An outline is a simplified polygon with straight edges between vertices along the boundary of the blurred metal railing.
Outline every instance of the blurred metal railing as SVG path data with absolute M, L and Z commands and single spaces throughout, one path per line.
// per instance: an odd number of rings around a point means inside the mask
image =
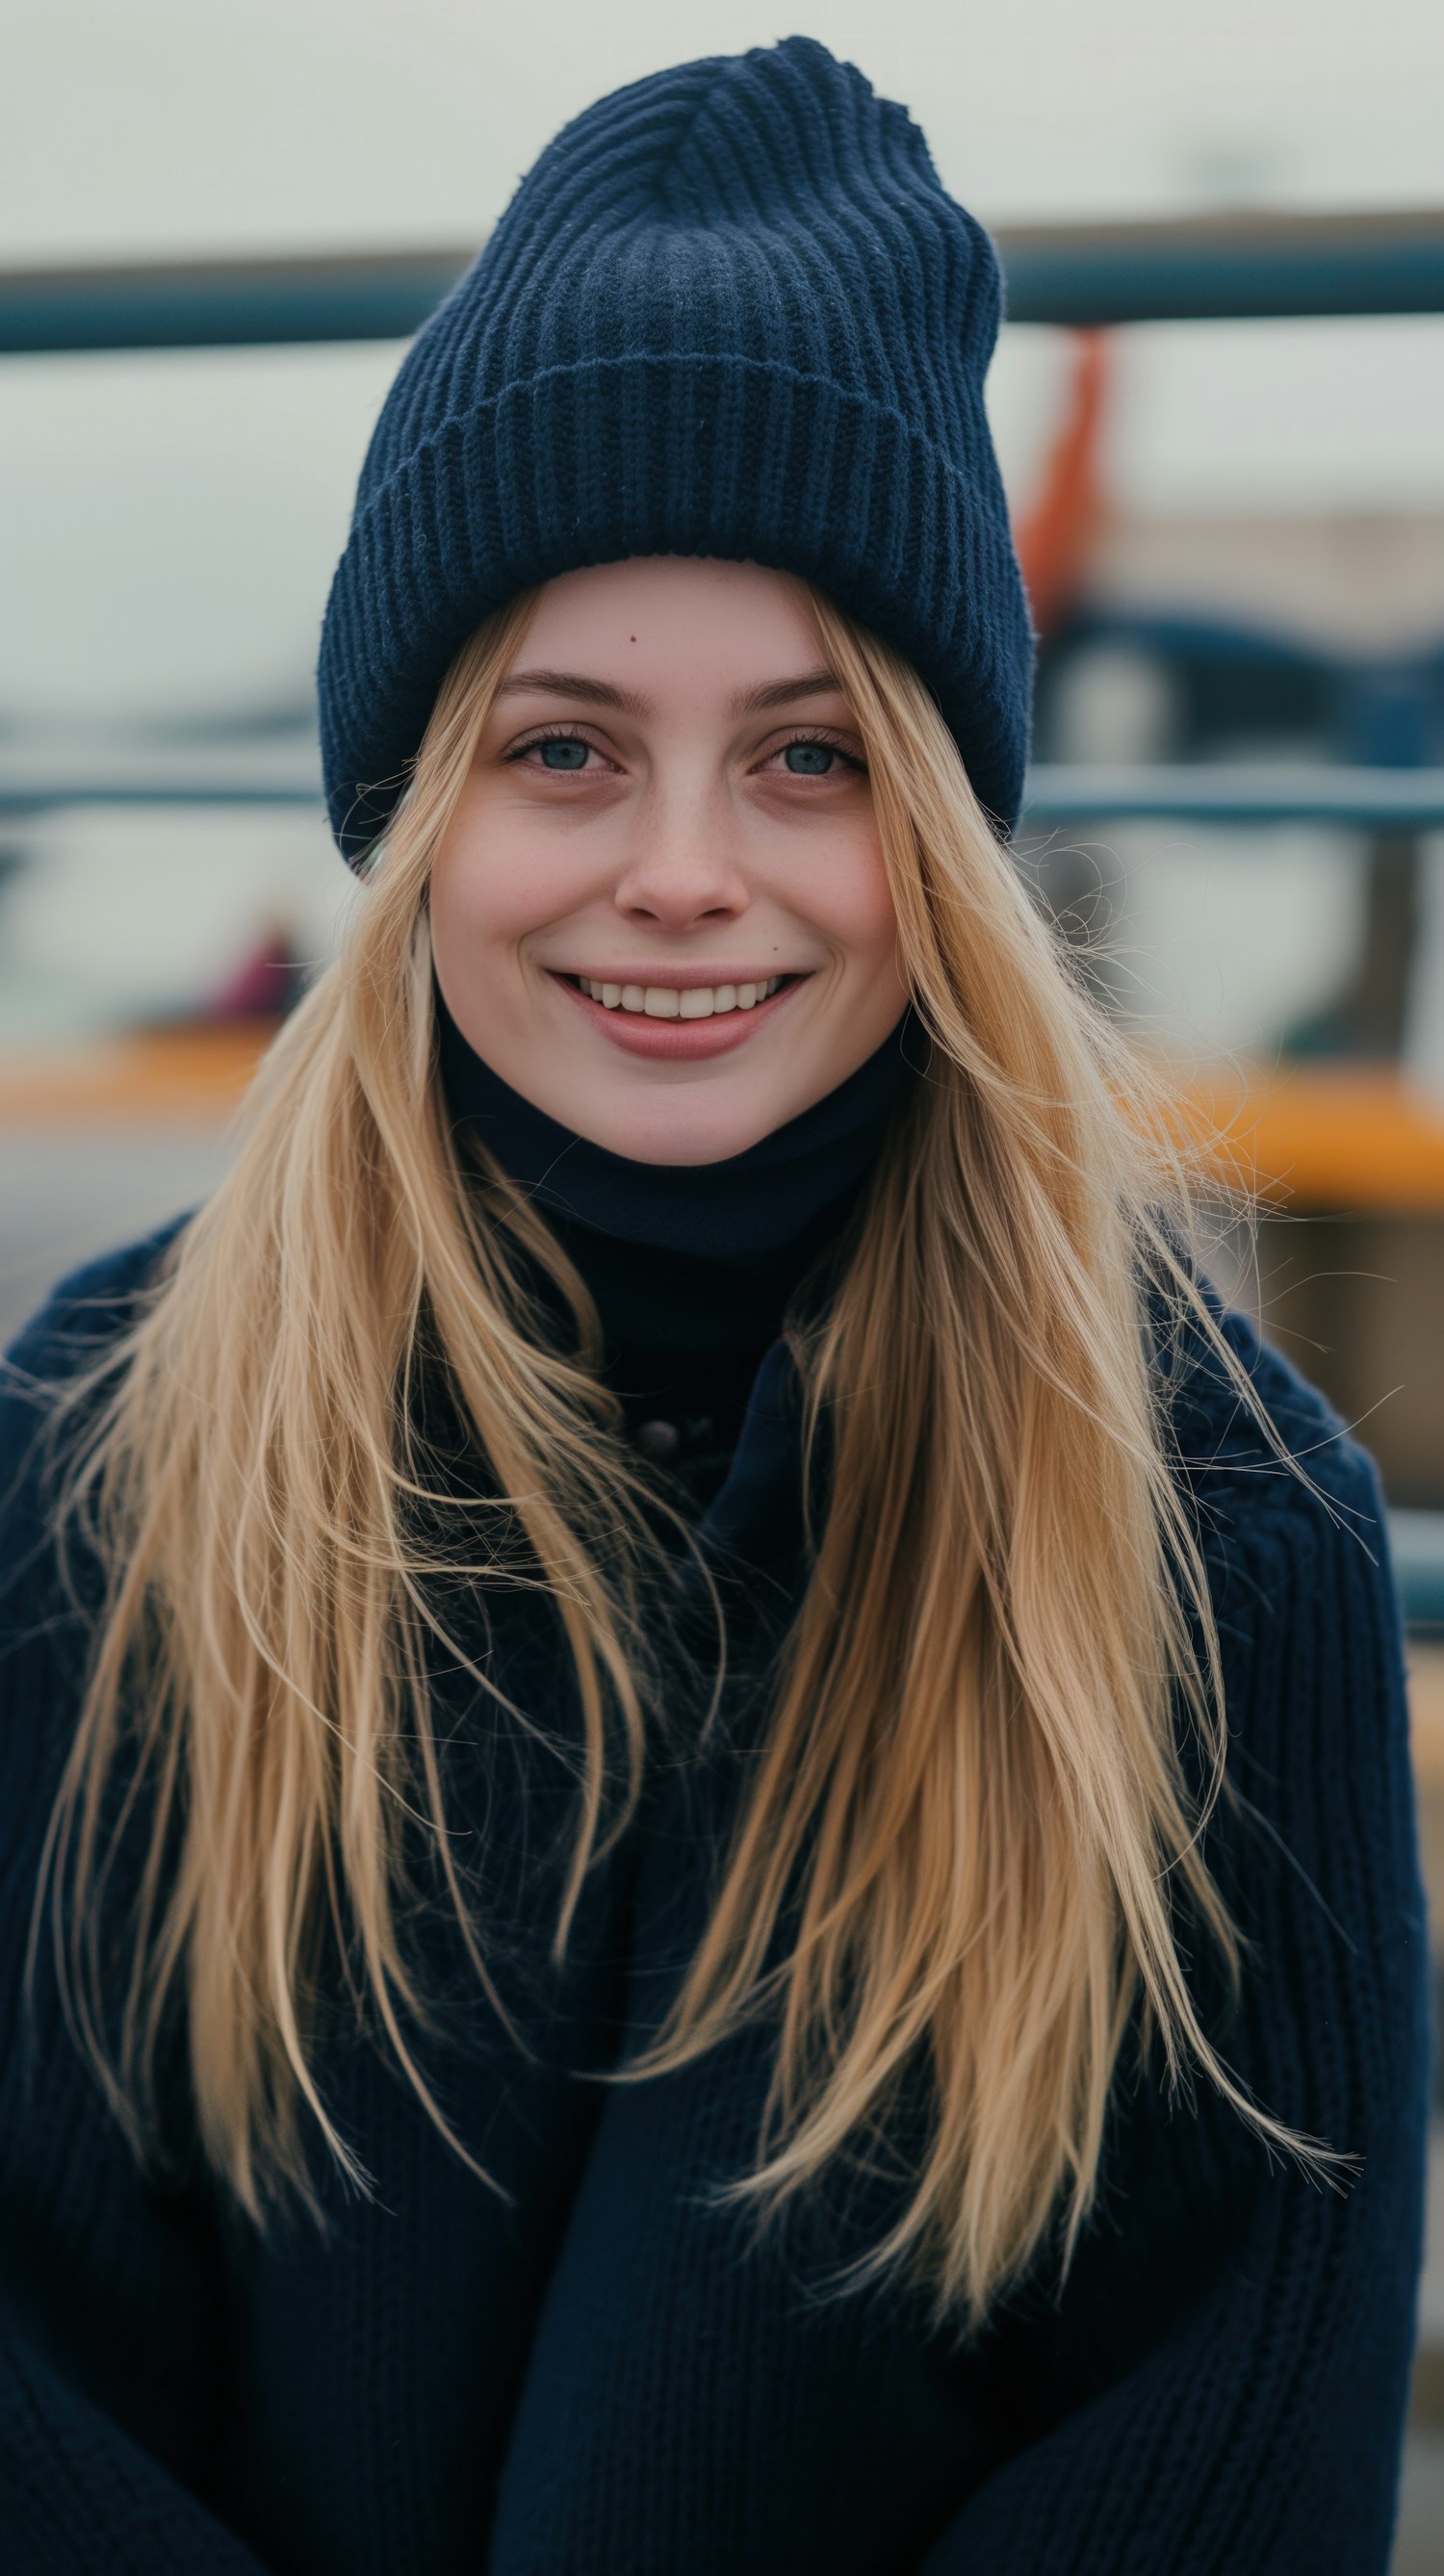
M 1373 829 L 1431 830 L 1444 827 L 1444 767 L 1388 768 L 1326 763 L 1311 766 L 1211 763 L 1118 767 L 1105 764 L 1034 764 L 1028 778 L 1022 825 L 1140 817 L 1242 825 L 1304 821 Z
M 1408 1628 L 1415 1636 L 1444 1638 L 1444 1512 L 1396 1509 L 1389 1513 L 1391 1546 L 1397 1583 Z
M 1062 822 L 1156 818 L 1231 825 L 1312 821 L 1345 828 L 1444 830 L 1444 768 L 1391 769 L 1329 765 L 1286 767 L 1222 762 L 1122 768 L 1105 765 L 1035 764 L 1029 773 L 1021 830 Z M 90 777 L 31 774 L 0 759 L 0 813 L 23 815 L 70 806 L 216 805 L 301 806 L 317 804 L 322 787 L 311 761 L 227 776 L 214 757 L 202 768 L 117 768 Z
M 1073 225 L 1003 226 L 995 236 L 1005 274 L 1010 321 L 1096 326 L 1148 321 L 1424 313 L 1444 310 L 1444 209 L 1341 214 L 1256 213 Z M 468 265 L 475 247 L 445 246 L 379 251 L 0 270 L 0 355 L 408 338 L 419 327 Z

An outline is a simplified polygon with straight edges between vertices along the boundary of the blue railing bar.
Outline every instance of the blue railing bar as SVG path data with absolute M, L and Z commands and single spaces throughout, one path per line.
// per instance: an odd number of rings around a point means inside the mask
M 1444 829 L 1444 768 L 1390 769 L 1341 765 L 1269 770 L 1222 763 L 1149 767 L 1037 764 L 1029 774 L 1020 830 L 1141 818 L 1224 824 L 1263 824 L 1307 821 L 1347 828 Z M 303 807 L 320 805 L 318 778 L 260 774 L 147 775 L 0 777 L 0 813 L 19 817 L 64 807 L 207 806 Z
M 111 807 L 205 807 L 321 808 L 322 794 L 319 782 L 254 779 L 225 780 L 99 779 L 81 781 L 53 780 L 15 783 L 0 781 L 0 815 L 23 816 L 62 808 Z
M 1007 279 L 1007 310 L 1012 321 L 1096 325 L 1156 321 L 1423 313 L 1444 311 L 1444 208 L 1356 214 L 1241 214 L 1108 224 L 1021 228 L 998 235 Z
M 1444 1630 L 1444 1512 L 1396 1509 L 1389 1514 L 1390 1537 L 1395 1573 L 1407 1626 L 1417 1635 Z
M 1334 764 L 1276 770 L 1221 763 L 1127 767 L 1098 764 L 1036 764 L 1029 775 L 1020 829 L 1025 833 L 1044 825 L 1144 818 L 1227 824 L 1260 824 L 1311 821 L 1346 827 L 1428 830 L 1444 828 L 1444 767 L 1394 769 Z
M 1354 214 L 1245 214 L 1120 222 L 1001 227 L 995 236 L 1005 269 L 1009 317 L 1018 322 L 1069 324 L 1444 311 L 1444 207 Z M 454 244 L 416 249 L 0 271 L 0 355 L 406 338 L 420 326 L 468 263 L 472 251 Z
M 417 251 L 242 259 L 0 272 L 0 355 L 408 339 L 443 298 L 468 263 L 469 252 L 449 248 Z

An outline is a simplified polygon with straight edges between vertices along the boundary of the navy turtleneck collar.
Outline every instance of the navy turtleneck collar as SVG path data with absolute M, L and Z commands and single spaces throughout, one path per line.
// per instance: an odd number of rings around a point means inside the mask
M 512 1177 L 529 1190 L 572 1256 L 597 1302 L 609 1348 L 609 1376 L 623 1394 L 641 1372 L 648 1392 L 730 1358 L 747 1370 L 778 1333 L 788 1297 L 846 1222 L 892 1117 L 926 1054 L 926 1040 L 910 1011 L 873 1055 L 819 1102 L 735 1157 L 705 1165 L 661 1165 L 630 1160 L 579 1136 L 512 1089 L 471 1047 L 434 984 L 442 1081 L 453 1118 L 474 1131 Z
M 614 1153 L 561 1125 L 505 1083 L 465 1040 L 435 983 L 442 1077 L 453 1113 L 470 1123 L 504 1166 L 547 1210 L 641 1246 L 726 1259 L 747 1247 L 763 1253 L 781 1249 L 822 1208 L 848 1191 L 868 1167 L 893 1109 L 909 1082 L 918 1044 L 907 1042 L 910 1014 L 860 1067 L 816 1104 L 737 1155 L 705 1165 L 638 1162 Z

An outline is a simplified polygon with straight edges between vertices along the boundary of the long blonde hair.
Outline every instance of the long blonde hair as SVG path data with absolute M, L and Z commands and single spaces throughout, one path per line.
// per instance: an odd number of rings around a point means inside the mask
M 1196 1331 L 1250 1396 L 1193 1280 L 1190 1184 L 1166 1101 L 1087 993 L 983 816 L 931 697 L 899 656 L 810 589 L 804 593 L 864 740 L 905 971 L 932 1057 L 876 1167 L 830 1302 L 792 1337 L 809 1448 L 827 1427 L 830 1494 L 706 1930 L 657 2039 L 623 2081 L 687 2063 L 761 2012 L 775 2029 L 772 2085 L 755 2167 L 732 2185 L 765 2218 L 871 2137 L 921 2065 L 932 2109 L 904 2211 L 859 2268 L 924 2278 L 939 2317 L 974 2328 L 1059 2221 L 1064 2266 L 1098 2189 L 1106 2101 L 1135 2006 L 1173 2084 L 1197 2067 L 1265 2138 L 1321 2168 L 1349 2160 L 1286 2129 L 1239 2087 L 1202 2028 L 1174 1932 L 1189 1907 L 1237 1986 L 1242 1945 L 1201 1857 L 1200 1830 L 1225 1781 L 1225 1724 L 1206 1576 L 1171 1447 L 1149 1313 Z M 325 1940 L 442 2135 L 482 2174 L 430 2089 L 418 2046 L 429 2008 L 406 1957 L 404 1828 L 421 1820 L 480 1983 L 505 2011 L 453 1852 L 445 1762 L 428 1707 L 427 1637 L 444 1635 L 429 1578 L 543 1590 L 561 1622 L 583 1713 L 575 1828 L 553 1945 L 562 1955 L 585 1878 L 633 1815 L 651 1743 L 650 1508 L 598 1370 L 601 1332 L 586 1289 L 552 1234 L 487 1157 L 460 1158 L 439 1099 L 427 930 L 428 879 L 494 693 L 532 612 L 523 598 L 477 633 L 443 685 L 405 797 L 336 956 L 274 1039 L 250 1089 L 234 1168 L 168 1247 L 134 1323 L 52 1400 L 72 1432 L 54 1512 L 65 1566 L 82 1531 L 106 1578 L 82 1706 L 39 1873 L 30 1972 L 48 1919 L 67 2012 L 140 2156 L 157 2136 L 157 2058 L 168 2009 L 182 2005 L 198 2139 L 211 2168 L 258 2226 L 290 2192 L 319 2212 L 306 2152 L 316 2134 L 360 2188 L 368 2179 L 328 2108 L 310 2014 Z M 96 1923 L 118 1833 L 142 1796 L 151 1821 L 112 2027 Z M 425 1444 L 414 1396 L 428 1366 L 448 1384 L 485 1468 L 463 1496 Z M 570 1349 L 539 1318 L 534 1264 L 553 1280 L 576 1327 Z M 1182 1715 L 1205 1752 L 1205 1796 L 1190 1804 L 1176 1730 Z M 498 1690 L 486 1662 L 446 1639 L 482 1691 Z

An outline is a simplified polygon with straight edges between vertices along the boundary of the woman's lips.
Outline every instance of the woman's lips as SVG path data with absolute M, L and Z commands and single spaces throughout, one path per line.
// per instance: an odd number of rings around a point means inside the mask
M 566 975 L 553 971 L 552 978 L 581 1012 L 623 1051 L 655 1059 L 690 1060 L 718 1055 L 741 1045 L 758 1025 L 771 1019 L 808 978 L 805 974 L 794 975 L 771 996 L 748 1009 L 737 1008 L 703 1019 L 655 1018 L 642 1013 L 609 1008 L 581 991 Z

